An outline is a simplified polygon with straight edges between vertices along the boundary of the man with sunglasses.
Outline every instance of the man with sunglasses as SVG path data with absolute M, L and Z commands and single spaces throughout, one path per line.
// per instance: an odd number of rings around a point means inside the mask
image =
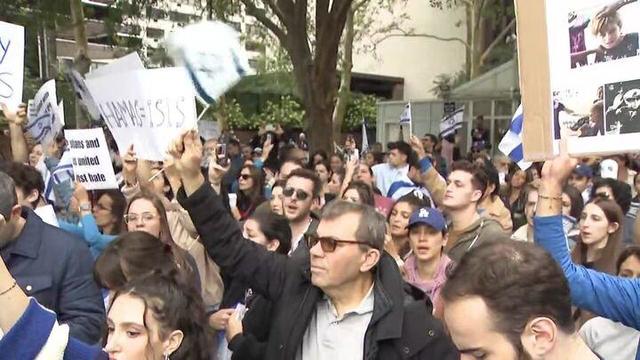
M 300 243 L 305 233 L 309 230 L 313 231 L 317 226 L 317 220 L 312 212 L 312 207 L 320 205 L 320 200 L 321 184 L 320 180 L 314 172 L 306 169 L 295 169 L 288 175 L 283 192 L 283 196 L 284 216 L 289 220 L 292 236 L 292 240 L 290 254 L 294 252 Z
M 370 206 L 339 201 L 327 205 L 315 234 L 307 238 L 307 244 L 292 258 L 252 245 L 249 240 L 243 239 L 240 228 L 224 208 L 222 201 L 205 181 L 197 167 L 202 148 L 196 132 L 190 130 L 175 141 L 170 150 L 182 179 L 183 187 L 178 193 L 178 200 L 189 213 L 210 256 L 234 278 L 245 282 L 256 292 L 276 303 L 271 323 L 269 339 L 263 358 L 269 360 L 348 359 L 436 359 L 441 360 L 458 359 L 458 354 L 438 321 L 433 318 L 430 303 L 409 301 L 405 297 L 402 278 L 394 260 L 384 250 L 385 219 Z M 297 195 L 298 185 L 288 180 L 287 185 Z M 293 172 L 289 180 L 297 178 Z

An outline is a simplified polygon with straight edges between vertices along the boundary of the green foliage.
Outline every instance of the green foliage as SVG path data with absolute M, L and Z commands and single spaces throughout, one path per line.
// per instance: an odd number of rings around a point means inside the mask
M 367 95 L 356 93 L 352 93 L 347 108 L 345 117 L 342 128 L 343 131 L 351 131 L 360 129 L 363 118 L 369 127 L 375 127 L 377 115 L 377 106 L 378 98 L 372 95 Z
M 452 90 L 469 80 L 468 76 L 464 70 L 461 70 L 452 74 L 441 74 L 437 75 L 433 82 L 435 86 L 431 88 L 431 92 L 438 98 L 442 99 L 446 99 L 449 95 Z

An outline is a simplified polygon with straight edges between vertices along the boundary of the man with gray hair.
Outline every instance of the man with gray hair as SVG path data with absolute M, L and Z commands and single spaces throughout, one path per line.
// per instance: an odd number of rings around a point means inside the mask
M 241 229 L 225 208 L 220 198 L 206 182 L 199 169 L 202 146 L 196 132 L 190 131 L 180 136 L 170 148 L 184 186 L 178 193 L 178 200 L 189 213 L 210 256 L 232 277 L 249 285 L 253 291 L 272 301 L 275 307 L 272 314 L 268 344 L 263 357 L 268 360 L 349 359 L 458 359 L 458 354 L 439 322 L 431 315 L 432 307 L 428 301 L 413 301 L 404 294 L 402 277 L 393 258 L 384 251 L 385 220 L 372 207 L 338 201 L 327 205 L 315 234 L 307 236 L 302 244 L 304 252 L 292 258 L 268 251 L 243 238 Z
M 86 244 L 80 239 L 64 231 L 43 222 L 33 210 L 19 205 L 14 182 L 8 174 L 0 171 L 0 255 L 17 283 L 28 296 L 33 297 L 42 305 L 55 312 L 59 323 L 68 324 L 71 336 L 91 344 L 98 342 L 101 337 L 103 325 L 106 321 L 102 296 L 93 278 L 93 259 Z

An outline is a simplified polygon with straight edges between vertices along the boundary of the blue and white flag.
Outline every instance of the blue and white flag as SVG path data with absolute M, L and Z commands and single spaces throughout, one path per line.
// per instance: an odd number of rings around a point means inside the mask
M 363 154 L 367 152 L 369 148 L 368 136 L 367 134 L 366 123 L 364 119 L 363 118 L 362 125 L 362 140 L 361 153 Z
M 511 123 L 510 128 L 501 141 L 498 147 L 500 151 L 509 157 L 513 161 L 523 170 L 527 169 L 533 164 L 530 162 L 524 161 L 524 155 L 522 139 L 523 131 L 523 123 L 524 119 L 522 105 L 520 105 L 513 117 Z
M 216 21 L 206 21 L 187 26 L 176 31 L 170 35 L 167 42 L 169 53 L 177 65 L 183 66 L 192 82 L 199 100 L 207 105 L 212 104 L 229 89 L 233 86 L 244 76 L 252 72 L 248 62 L 248 57 L 241 43 L 240 34 L 227 24 Z
M 461 128 L 464 121 L 464 105 L 462 107 L 447 115 L 441 120 L 440 127 L 440 136 L 444 137 L 448 136 L 452 134 L 457 130 Z
M 407 103 L 400 117 L 400 125 L 411 125 L 412 119 L 411 104 Z

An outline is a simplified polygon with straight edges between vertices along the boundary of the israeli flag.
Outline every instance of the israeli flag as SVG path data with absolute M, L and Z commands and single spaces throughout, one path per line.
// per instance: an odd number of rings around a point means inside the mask
M 440 136 L 445 137 L 454 134 L 456 130 L 462 128 L 464 120 L 464 106 L 463 106 L 452 113 L 447 115 L 441 120 L 440 127 Z
M 411 125 L 412 120 L 411 105 L 412 104 L 408 103 L 405 106 L 404 110 L 401 115 L 400 120 L 400 125 Z
M 513 117 L 511 123 L 510 128 L 501 141 L 498 147 L 500 151 L 509 157 L 513 161 L 523 170 L 528 169 L 533 163 L 524 161 L 524 156 L 522 139 L 523 125 L 523 110 L 522 105 L 520 105 Z

